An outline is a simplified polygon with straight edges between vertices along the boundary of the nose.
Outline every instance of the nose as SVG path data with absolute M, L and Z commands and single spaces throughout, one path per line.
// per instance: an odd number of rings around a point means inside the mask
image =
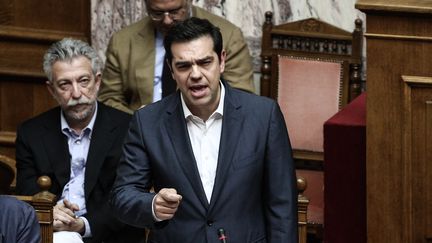
M 79 99 L 81 96 L 81 89 L 79 85 L 77 85 L 79 84 L 75 82 L 73 83 L 72 94 L 72 98 L 77 99 Z
M 173 24 L 174 21 L 173 20 L 170 16 L 168 12 L 165 12 L 164 14 L 163 21 L 162 19 L 163 24 L 168 26 L 169 25 Z
M 201 71 L 198 65 L 192 65 L 192 68 L 190 76 L 192 80 L 193 79 L 196 80 L 196 79 L 200 79 L 202 75 Z

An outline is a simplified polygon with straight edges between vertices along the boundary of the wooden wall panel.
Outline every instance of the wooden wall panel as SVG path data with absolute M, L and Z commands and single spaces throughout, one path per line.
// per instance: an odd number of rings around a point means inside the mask
M 368 85 L 367 90 L 368 94 L 367 107 L 367 193 L 368 235 L 373 235 L 371 242 L 406 242 L 411 227 L 409 210 L 412 209 L 410 194 L 406 191 L 411 189 L 409 184 L 412 174 L 407 171 L 407 159 L 402 156 L 409 147 L 402 142 L 410 129 L 405 128 L 405 119 L 404 115 L 408 107 L 404 107 L 404 84 L 401 75 L 417 75 L 432 76 L 432 67 L 424 64 L 429 62 L 432 48 L 432 41 L 428 42 L 420 39 L 414 40 L 406 40 L 395 38 L 376 38 L 368 37 Z M 382 232 L 383 224 L 388 231 Z M 400 212 L 407 212 L 406 214 Z
M 13 40 L 4 40 L 0 42 L 0 73 L 4 74 L 8 74 L 12 76 L 12 77 L 25 76 L 44 78 L 42 71 L 42 57 L 49 43 L 32 43 L 27 41 Z
M 52 43 L 66 37 L 71 37 L 90 41 L 90 1 L 82 0 L 45 0 L 41 1 L 27 0 L 0 0 L 0 130 L 0 153 L 14 157 L 14 144 L 16 128 L 21 122 L 57 105 L 46 89 L 45 84 L 46 79 L 42 69 L 42 61 L 44 53 Z
M 426 214 L 426 222 L 424 222 L 425 231 L 425 235 L 427 240 L 432 241 L 432 204 L 429 202 L 432 202 L 432 190 L 427 190 L 423 199 L 422 202 L 425 207 L 424 213 Z M 425 169 L 426 174 L 424 178 L 424 183 L 427 188 L 432 188 L 432 163 L 429 162 L 432 161 L 432 142 L 428 141 L 425 145 L 426 150 L 424 160 L 426 164 Z M 426 117 L 425 122 L 426 120 L 426 138 L 431 139 L 432 137 L 432 102 L 430 98 L 426 102 Z
M 45 0 L 41 1 L 29 0 L 0 0 L 0 9 L 3 9 L 0 13 L 0 24 L 18 27 L 25 27 L 31 29 L 38 29 L 55 30 L 73 32 L 85 33 L 86 37 L 89 33 L 90 5 L 90 1 L 82 0 Z
M 402 143 L 404 148 L 402 156 L 404 163 L 404 174 L 403 181 L 406 209 L 406 213 L 404 217 L 406 221 L 406 229 L 408 242 L 427 242 L 427 238 L 432 239 L 431 230 L 428 226 L 432 218 L 430 210 L 431 188 L 430 182 L 432 173 L 432 160 L 428 160 L 432 151 L 430 151 L 432 140 L 432 102 L 432 77 L 423 77 L 403 76 L 404 94 L 403 100 L 404 104 L 404 122 L 402 130 L 404 134 Z
M 427 135 L 428 127 L 432 125 L 430 116 L 426 115 L 432 101 L 432 66 L 430 61 L 432 56 L 432 5 L 429 1 L 417 0 L 359 0 L 355 6 L 366 13 L 367 67 L 367 151 L 366 174 L 367 180 L 367 242 L 390 242 L 394 243 L 429 242 L 427 238 L 430 230 L 427 225 L 432 217 L 429 211 L 431 197 L 427 192 L 432 191 L 429 183 L 432 164 L 430 158 L 430 145 L 432 137 Z

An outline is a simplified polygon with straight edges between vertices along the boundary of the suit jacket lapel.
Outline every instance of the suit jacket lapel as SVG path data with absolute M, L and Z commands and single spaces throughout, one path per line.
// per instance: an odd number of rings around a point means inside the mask
M 114 142 L 115 136 L 111 136 L 111 133 L 113 133 L 116 127 L 111 120 L 109 116 L 106 112 L 105 107 L 99 103 L 98 106 L 98 110 L 92 133 L 91 140 L 86 162 L 85 181 L 85 185 L 84 189 L 85 193 L 85 198 L 88 199 L 89 195 L 97 181 L 99 174 L 101 168 L 105 160 L 105 155 L 111 147 L 112 143 Z
M 165 126 L 167 127 L 168 135 L 173 146 L 179 162 L 183 171 L 190 182 L 191 186 L 205 208 L 208 208 L 209 203 L 206 198 L 205 194 L 199 174 L 188 133 L 185 119 L 180 100 L 180 94 L 178 90 L 174 97 L 170 97 L 171 103 L 167 111 L 168 115 L 168 119 L 166 119 Z
M 224 82 L 226 94 L 225 92 L 224 113 L 222 127 L 222 131 L 218 158 L 218 162 L 215 180 L 210 205 L 209 211 L 211 211 L 223 191 L 223 188 L 226 181 L 226 178 L 229 173 L 229 169 L 233 159 L 234 153 L 238 144 L 243 123 L 244 117 L 241 112 L 240 105 L 237 101 L 236 98 L 231 95 L 231 88 Z
M 67 141 L 67 137 L 63 134 L 61 130 L 60 115 L 60 107 L 59 109 L 55 109 L 51 116 L 48 117 L 45 123 L 46 132 L 42 139 L 44 146 L 46 149 L 49 162 L 52 166 L 56 178 L 59 183 L 61 189 L 69 181 L 70 175 L 70 156 Z

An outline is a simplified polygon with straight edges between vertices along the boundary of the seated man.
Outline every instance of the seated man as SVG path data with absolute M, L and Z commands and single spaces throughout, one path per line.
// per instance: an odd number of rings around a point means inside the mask
M 34 243 L 38 243 L 41 241 L 40 228 L 39 224 L 34 208 L 28 204 L 13 197 L 4 195 L 0 195 L 0 243 L 17 242 Z
M 23 195 L 32 195 L 38 192 L 37 177 L 44 175 L 50 176 L 52 183 L 50 191 L 56 195 L 59 200 L 54 209 L 54 242 L 138 242 L 143 239 L 144 230 L 131 227 L 121 223 L 112 216 L 108 203 L 108 196 L 116 175 L 116 169 L 121 151 L 121 147 L 130 119 L 128 114 L 106 106 L 96 101 L 97 95 L 101 81 L 101 64 L 95 51 L 86 43 L 78 40 L 64 39 L 51 46 L 45 54 L 43 68 L 48 78 L 47 87 L 52 96 L 57 100 L 59 106 L 23 123 L 18 129 L 16 144 L 17 175 L 16 192 Z
M 103 85 L 98 99 L 106 104 L 130 113 L 142 106 L 156 101 L 175 91 L 176 84 L 172 77 L 172 72 L 167 68 L 163 41 L 164 36 L 169 29 L 177 23 L 193 16 L 207 19 L 220 28 L 224 41 L 223 46 L 227 54 L 226 66 L 223 78 L 233 87 L 251 92 L 255 91 L 253 80 L 252 60 L 247 46 L 240 29 L 225 19 L 210 13 L 198 7 L 192 6 L 192 0 L 145 0 L 148 15 L 140 21 L 125 28 L 112 36 L 106 54 L 107 58 L 103 76 Z

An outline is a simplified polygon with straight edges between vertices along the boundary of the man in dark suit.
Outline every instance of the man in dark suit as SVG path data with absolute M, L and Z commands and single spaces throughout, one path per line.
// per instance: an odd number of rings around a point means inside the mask
M 0 243 L 16 242 L 35 243 L 40 243 L 41 239 L 39 223 L 34 208 L 28 204 L 13 197 L 5 195 L 0 195 Z
M 164 44 L 173 75 L 179 89 L 176 93 L 138 110 L 134 115 L 123 147 L 123 151 L 111 197 L 111 204 L 116 215 L 121 221 L 140 227 L 150 227 L 149 242 L 186 242 L 214 243 L 225 239 L 229 242 L 270 242 L 297 243 L 297 196 L 294 170 L 289 139 L 283 116 L 277 103 L 272 100 L 232 88 L 220 77 L 225 65 L 225 52 L 222 48 L 222 39 L 219 29 L 206 20 L 192 17 L 172 28 L 167 34 Z M 153 186 L 156 193 L 150 191 Z
M 116 169 L 121 152 L 121 147 L 130 119 L 130 115 L 106 106 L 96 101 L 97 95 L 101 81 L 101 66 L 96 53 L 87 43 L 72 39 L 64 39 L 50 46 L 44 57 L 44 70 L 49 80 L 46 84 L 50 93 L 58 101 L 59 106 L 25 122 L 18 128 L 16 144 L 17 176 L 16 190 L 18 194 L 33 195 L 40 190 L 36 184 L 38 176 L 47 175 L 52 179 L 51 192 L 57 195 L 59 201 L 54 208 L 54 242 L 138 242 L 144 237 L 144 231 L 121 223 L 112 216 L 108 203 L 108 196 L 116 175 Z

